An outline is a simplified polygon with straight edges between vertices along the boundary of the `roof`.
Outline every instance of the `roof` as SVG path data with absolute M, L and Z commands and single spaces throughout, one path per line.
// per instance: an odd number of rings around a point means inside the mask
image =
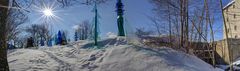
M 235 3 L 236 0 L 233 0 L 230 2 L 225 6 L 222 8 L 224 9 L 230 6 L 234 3 Z

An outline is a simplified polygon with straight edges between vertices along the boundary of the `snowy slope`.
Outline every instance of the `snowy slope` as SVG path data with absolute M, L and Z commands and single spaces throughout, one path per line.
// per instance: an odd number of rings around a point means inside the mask
M 173 50 L 169 48 L 165 48 L 153 49 L 138 45 L 130 45 L 126 44 L 126 40 L 113 38 L 114 39 L 109 39 L 101 41 L 100 42 L 101 49 L 94 49 L 96 48 L 88 49 L 85 48 L 90 48 L 93 43 L 89 41 L 81 41 L 75 42 L 65 46 L 43 47 L 38 48 L 40 49 L 22 49 L 10 50 L 8 53 L 8 59 L 11 71 L 217 71 L 213 67 L 201 60 L 194 56 Z

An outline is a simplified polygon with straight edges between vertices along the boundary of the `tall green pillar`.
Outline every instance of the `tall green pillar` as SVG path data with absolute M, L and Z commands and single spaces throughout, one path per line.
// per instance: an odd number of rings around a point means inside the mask
M 124 22 L 123 13 L 124 12 L 123 8 L 123 4 L 121 0 L 118 0 L 116 5 L 117 11 L 116 9 L 117 13 L 118 17 L 117 17 L 118 31 L 118 36 L 125 36 L 124 26 Z
M 97 46 L 98 46 L 98 41 L 97 43 L 98 39 L 98 14 L 97 5 L 95 1 L 94 14 L 95 12 L 94 23 L 94 45 Z

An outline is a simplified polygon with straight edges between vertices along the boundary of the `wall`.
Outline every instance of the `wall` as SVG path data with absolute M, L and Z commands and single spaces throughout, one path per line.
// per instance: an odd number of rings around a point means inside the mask
M 232 57 L 233 58 L 233 62 L 234 61 L 238 58 L 240 57 L 240 39 L 229 39 L 229 46 L 232 48 L 229 48 L 226 44 L 226 40 L 224 39 L 225 40 L 218 41 L 216 44 L 216 61 L 220 63 L 221 64 L 225 63 L 228 64 L 230 63 L 230 61 L 229 57 Z M 231 51 L 229 54 L 229 49 Z

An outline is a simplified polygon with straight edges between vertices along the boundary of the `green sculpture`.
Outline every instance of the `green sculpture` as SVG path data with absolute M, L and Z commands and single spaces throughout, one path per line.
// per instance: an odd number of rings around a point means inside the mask
M 117 11 L 116 9 L 117 13 L 118 17 L 117 17 L 118 31 L 118 36 L 125 36 L 124 27 L 123 13 L 124 12 L 123 8 L 123 4 L 121 0 L 118 0 L 117 4 L 116 5 Z

